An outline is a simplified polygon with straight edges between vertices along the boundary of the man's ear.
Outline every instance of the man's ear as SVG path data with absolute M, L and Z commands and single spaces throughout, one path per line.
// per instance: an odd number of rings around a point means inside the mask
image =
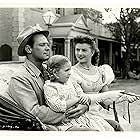
M 31 46 L 27 45 L 25 46 L 25 50 L 27 54 L 31 54 L 32 52 L 32 50 Z

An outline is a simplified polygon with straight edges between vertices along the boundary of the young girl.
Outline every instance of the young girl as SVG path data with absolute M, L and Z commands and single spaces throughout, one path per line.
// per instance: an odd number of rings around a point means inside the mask
M 67 113 L 67 111 L 74 108 L 78 104 L 87 104 L 89 107 L 90 101 L 87 95 L 83 93 L 83 92 L 79 85 L 75 83 L 69 79 L 71 70 L 71 64 L 70 60 L 66 57 L 61 55 L 55 55 L 51 57 L 47 63 L 48 67 L 49 77 L 50 75 L 50 80 L 46 81 L 44 87 L 44 94 L 46 102 L 47 105 L 53 110 L 59 113 Z M 58 126 L 57 124 L 58 129 L 64 131 L 69 130 L 72 128 L 80 127 L 85 128 L 90 128 L 94 130 L 103 131 L 113 131 L 113 127 L 106 121 L 101 117 L 96 117 L 93 115 L 88 114 L 88 112 L 86 112 L 78 118 L 69 119 L 65 118 Z

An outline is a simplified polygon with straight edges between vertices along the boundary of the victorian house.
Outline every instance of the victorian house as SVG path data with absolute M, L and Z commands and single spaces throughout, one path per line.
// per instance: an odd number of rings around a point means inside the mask
M 116 73 L 120 73 L 121 51 L 121 45 L 114 39 L 109 31 L 105 28 L 103 24 L 94 22 L 89 19 L 86 19 L 78 8 L 0 8 L 0 61 L 3 62 L 8 61 L 9 63 L 12 62 L 19 62 L 24 61 L 25 58 L 23 57 L 18 56 L 17 52 L 18 44 L 16 40 L 16 38 L 19 32 L 25 27 L 29 25 L 32 25 L 39 24 L 42 28 L 47 29 L 50 31 L 50 38 L 52 54 L 61 54 L 67 56 L 72 62 L 72 64 L 75 64 L 74 47 L 73 38 L 78 35 L 88 35 L 94 38 L 95 38 L 98 49 L 99 47 L 100 53 L 100 63 L 103 64 L 105 63 L 111 65 L 113 69 Z M 44 22 L 43 15 L 49 10 L 51 10 L 56 16 L 56 20 L 51 25 Z

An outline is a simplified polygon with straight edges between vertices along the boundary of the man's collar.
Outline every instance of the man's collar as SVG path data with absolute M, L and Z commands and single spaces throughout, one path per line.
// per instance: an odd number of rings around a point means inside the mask
M 32 62 L 27 59 L 26 60 L 24 65 L 27 69 L 28 67 L 29 72 L 30 70 L 31 75 L 38 77 L 40 76 L 41 72 Z

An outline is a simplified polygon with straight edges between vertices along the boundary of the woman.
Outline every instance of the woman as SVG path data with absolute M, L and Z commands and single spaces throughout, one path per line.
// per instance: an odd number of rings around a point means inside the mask
M 78 61 L 78 63 L 72 67 L 72 73 L 70 78 L 78 83 L 86 94 L 90 97 L 92 103 L 93 102 L 96 100 L 97 100 L 97 102 L 96 107 L 95 105 L 90 107 L 89 110 L 90 113 L 95 115 L 104 117 L 104 119 L 110 120 L 114 120 L 114 116 L 111 112 L 104 109 L 105 108 L 109 109 L 108 108 L 108 106 L 115 100 L 120 98 L 116 96 L 118 91 L 114 92 L 108 90 L 108 86 L 114 79 L 114 74 L 110 66 L 109 65 L 97 66 L 92 65 L 92 63 L 91 61 L 96 49 L 95 42 L 91 39 L 92 38 L 79 36 L 74 39 L 75 45 L 75 52 L 76 58 Z M 119 119 L 120 123 L 124 130 L 130 130 L 131 127 L 129 123 L 125 120 L 123 118 L 119 117 Z M 122 98 L 124 98 L 132 102 L 136 100 L 136 97 L 134 96 L 129 96 L 124 95 Z M 104 108 L 101 106 L 104 105 Z M 99 93 L 101 92 L 105 92 L 103 93 Z M 104 91 L 108 91 L 108 92 L 106 92 Z

